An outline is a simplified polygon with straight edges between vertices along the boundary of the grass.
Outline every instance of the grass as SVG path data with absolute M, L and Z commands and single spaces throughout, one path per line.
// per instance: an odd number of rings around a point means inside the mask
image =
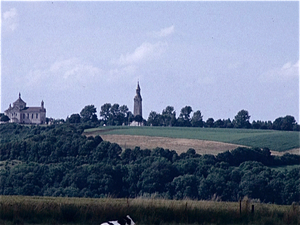
M 300 224 L 300 216 L 299 205 L 284 206 L 268 204 L 254 203 L 245 198 L 241 203 L 241 213 L 239 202 L 194 201 L 190 200 L 183 200 L 179 201 L 149 198 L 151 199 L 140 198 L 130 199 L 117 199 L 107 198 L 103 199 L 81 198 L 41 197 L 17 196 L 0 196 L 0 223 L 5 225 L 16 224 L 99 224 L 104 221 L 113 220 L 128 213 L 138 225 L 146 225 L 203 224 L 271 224 L 277 225 L 290 224 Z M 254 205 L 254 213 L 251 212 L 251 205 Z
M 285 171 L 289 171 L 300 167 L 300 165 L 286 165 L 288 166 L 284 166 L 270 167 L 270 168 L 274 170 L 279 171 L 284 173 Z
M 228 143 L 248 146 L 251 147 L 267 147 L 270 149 L 277 151 L 284 151 L 300 147 L 300 133 L 298 132 L 268 130 L 242 129 L 235 129 L 213 128 L 198 128 L 176 127 L 131 127 L 125 126 L 123 127 L 108 127 L 94 128 L 85 130 L 85 134 L 91 134 L 95 135 L 108 134 L 136 135 L 151 136 L 175 138 L 195 139 L 202 140 L 215 141 Z

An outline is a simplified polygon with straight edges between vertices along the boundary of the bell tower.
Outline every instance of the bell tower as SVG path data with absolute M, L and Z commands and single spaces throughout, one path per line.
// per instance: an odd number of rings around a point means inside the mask
M 136 92 L 136 96 L 134 98 L 134 116 L 138 116 L 138 115 L 142 117 L 142 98 L 140 92 L 141 94 L 141 90 L 139 84 L 139 83 L 138 81 Z

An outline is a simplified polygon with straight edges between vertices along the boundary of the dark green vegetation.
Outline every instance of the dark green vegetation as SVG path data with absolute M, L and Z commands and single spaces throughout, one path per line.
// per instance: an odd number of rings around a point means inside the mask
M 105 197 L 110 196 L 119 198 L 155 195 L 167 199 L 181 199 L 188 198 L 198 200 L 207 200 L 216 199 L 224 201 L 235 201 L 246 196 L 252 199 L 258 199 L 262 202 L 281 204 L 291 204 L 300 200 L 300 171 L 299 166 L 287 171 L 272 170 L 269 166 L 299 165 L 300 156 L 288 154 L 281 156 L 271 156 L 269 148 L 239 148 L 216 155 L 218 156 L 196 154 L 194 149 L 188 149 L 186 153 L 178 154 L 174 151 L 160 148 L 143 150 L 139 148 L 122 150 L 119 145 L 103 141 L 100 136 L 92 137 L 87 137 L 81 134 L 87 126 L 81 125 L 66 124 L 43 126 L 23 126 L 15 124 L 0 124 L 0 195 L 68 196 L 73 197 Z
M 147 120 L 143 119 L 140 115 L 134 116 L 127 106 L 123 105 L 107 103 L 101 106 L 100 119 L 97 118 L 97 111 L 93 104 L 84 107 L 79 114 L 73 114 L 65 120 L 70 123 L 88 123 L 93 124 L 93 126 L 101 125 L 114 126 L 127 125 L 134 121 L 142 123 L 147 126 L 155 126 L 198 127 L 221 128 L 237 128 L 271 130 L 298 131 L 300 130 L 300 126 L 296 122 L 295 118 L 289 115 L 277 118 L 274 122 L 268 121 L 254 121 L 250 123 L 250 116 L 247 110 L 240 110 L 234 118 L 233 120 L 229 119 L 219 119 L 215 121 L 213 118 L 208 118 L 206 122 L 204 121 L 200 110 L 194 111 L 191 106 L 186 106 L 182 108 L 178 117 L 176 117 L 176 112 L 173 106 L 168 106 L 163 110 L 161 114 L 151 110 Z
M 140 198 L 134 199 L 116 199 L 106 198 L 102 199 L 80 198 L 41 197 L 15 196 L 2 196 L 0 199 L 0 223 L 5 225 L 30 223 L 49 224 L 99 224 L 105 221 L 116 219 L 125 215 L 129 214 L 137 224 L 144 225 L 199 224 L 213 225 L 222 224 L 236 225 L 240 224 L 259 225 L 266 225 L 271 224 L 275 225 L 300 224 L 300 216 L 299 205 L 283 206 L 268 204 L 254 203 L 245 198 L 241 203 L 241 208 L 238 202 L 195 201 L 187 200 L 176 201 L 174 200 L 152 199 L 144 199 Z M 255 210 L 252 213 L 252 204 Z
M 85 130 L 85 134 L 121 134 L 134 135 L 153 136 L 175 138 L 179 138 L 194 139 L 214 141 L 236 144 L 253 147 L 259 147 L 261 148 L 266 147 L 272 150 L 279 151 L 284 151 L 300 147 L 300 136 L 299 132 L 293 132 L 269 130 L 241 129 L 232 129 L 210 128 L 203 128 L 162 127 L 130 127 L 126 126 L 120 127 L 113 126 L 109 127 L 93 128 Z
M 6 122 L 10 120 L 8 116 L 3 113 L 0 113 L 0 121 L 2 122 Z

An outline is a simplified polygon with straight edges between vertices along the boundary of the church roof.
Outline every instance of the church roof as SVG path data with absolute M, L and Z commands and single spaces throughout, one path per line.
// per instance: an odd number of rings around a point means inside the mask
M 16 105 L 23 104 L 27 104 L 21 99 L 21 95 L 19 92 L 19 98 L 12 104 L 14 105 L 18 104 Z
M 21 111 L 25 113 L 28 112 L 28 113 L 35 112 L 39 112 L 43 110 L 42 107 L 28 107 L 24 109 Z

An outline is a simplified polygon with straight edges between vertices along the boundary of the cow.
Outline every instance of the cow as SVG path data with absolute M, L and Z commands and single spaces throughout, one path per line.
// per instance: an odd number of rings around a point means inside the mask
M 135 225 L 134 221 L 133 221 L 129 215 L 126 215 L 128 216 L 122 218 L 115 221 L 110 221 L 99 224 L 101 225 Z

